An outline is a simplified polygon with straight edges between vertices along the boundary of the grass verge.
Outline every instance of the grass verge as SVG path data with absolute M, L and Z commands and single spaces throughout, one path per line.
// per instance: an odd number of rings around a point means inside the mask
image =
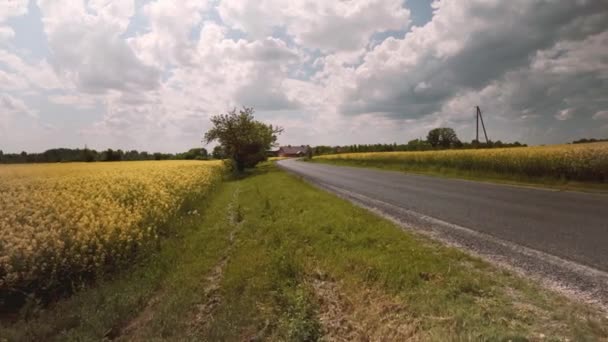
M 370 168 L 382 170 L 395 171 L 436 177 L 462 179 L 474 181 L 503 184 L 527 187 L 538 187 L 564 191 L 577 191 L 601 193 L 608 193 L 608 184 L 604 183 L 598 183 L 569 181 L 548 177 L 543 178 L 539 177 L 534 178 L 517 175 L 510 175 L 499 173 L 494 173 L 487 171 L 467 171 L 441 167 L 427 166 L 423 167 L 401 163 L 381 163 L 363 160 L 334 160 L 314 158 L 311 162 L 331 165 Z
M 511 340 L 608 340 L 608 316 L 548 291 L 457 250 L 402 231 L 392 223 L 325 192 L 317 189 L 267 163 L 245 178 L 224 183 L 201 217 L 189 216 L 183 220 L 181 234 L 167 239 L 158 255 L 129 274 L 102 284 L 26 318 L 1 326 L 1 336 L 11 340 L 88 340 L 106 338 L 133 340 L 167 339 L 172 340 L 277 340 L 306 341 L 319 339 L 368 340 Z

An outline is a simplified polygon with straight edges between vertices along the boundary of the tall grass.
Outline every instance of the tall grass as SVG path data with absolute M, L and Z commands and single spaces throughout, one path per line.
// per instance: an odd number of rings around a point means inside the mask
M 410 171 L 452 171 L 476 174 L 504 175 L 508 178 L 531 179 L 550 179 L 564 181 L 573 181 L 603 183 L 608 182 L 608 143 L 599 143 L 568 145 L 560 145 L 514 148 L 506 148 L 471 150 L 455 150 L 412 152 L 353 153 L 318 156 L 315 160 L 358 166 L 382 167 Z

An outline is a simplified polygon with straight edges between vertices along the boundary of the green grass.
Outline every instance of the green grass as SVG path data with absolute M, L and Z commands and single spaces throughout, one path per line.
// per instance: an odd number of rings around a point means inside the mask
M 551 177 L 531 177 L 515 174 L 509 174 L 478 170 L 460 170 L 446 167 L 432 166 L 409 165 L 405 163 L 398 163 L 367 160 L 347 159 L 332 159 L 314 158 L 311 162 L 333 165 L 369 168 L 392 171 L 398 171 L 408 173 L 438 177 L 461 179 L 528 187 L 539 187 L 558 190 L 563 190 L 604 193 L 608 192 L 608 184 L 588 182 L 572 181 Z
M 595 340 L 608 338 L 608 319 L 592 309 L 568 300 L 459 251 L 406 232 L 385 220 L 279 170 L 266 163 L 245 178 L 224 183 L 210 203 L 197 203 L 202 216 L 186 216 L 178 223 L 180 234 L 166 239 L 157 255 L 115 278 L 42 310 L 34 310 L 15 322 L 4 322 L 0 327 L 0 339 L 17 340 L 98 340 L 109 334 L 123 339 L 218 340 L 282 340 L 305 341 L 331 336 L 379 338 L 389 336 L 395 340 L 412 339 L 437 341 L 454 340 L 537 340 L 543 334 L 547 340 Z M 125 336 L 125 327 L 135 327 Z

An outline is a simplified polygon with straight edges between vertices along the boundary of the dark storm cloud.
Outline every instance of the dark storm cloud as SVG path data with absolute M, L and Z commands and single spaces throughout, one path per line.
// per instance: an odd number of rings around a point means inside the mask
M 403 67 L 398 63 L 379 64 L 372 66 L 372 72 L 358 77 L 354 89 L 345 100 L 341 108 L 343 112 L 352 114 L 378 112 L 397 118 L 419 118 L 440 110 L 446 101 L 468 90 L 480 90 L 496 81 L 518 82 L 520 87 L 529 90 L 519 92 L 511 97 L 513 110 L 521 110 L 532 107 L 538 114 L 551 119 L 555 110 L 564 106 L 562 99 L 582 97 L 595 100 L 602 93 L 608 93 L 605 80 L 595 73 L 572 73 L 566 77 L 558 77 L 549 73 L 536 72 L 526 77 L 526 71 L 522 71 L 517 79 L 505 79 L 505 73 L 528 68 L 538 51 L 549 49 L 562 40 L 581 40 L 608 29 L 608 5 L 603 1 L 501 1 L 493 3 L 471 5 L 462 13 L 452 12 L 441 24 L 461 23 L 452 27 L 442 29 L 412 31 L 400 42 L 401 49 L 389 49 L 383 44 L 377 47 L 378 54 L 401 54 L 404 59 L 410 54 L 418 55 L 416 65 Z M 456 52 L 445 56 L 437 53 L 437 48 L 427 45 L 425 50 L 408 49 L 406 45 L 413 44 L 420 39 L 433 39 L 435 45 L 440 45 L 445 41 L 443 35 L 449 35 L 461 45 Z M 606 104 L 598 101 L 579 105 L 578 112 L 591 112 Z M 453 8 L 440 8 L 439 11 L 453 10 Z M 450 20 L 460 16 L 464 20 Z M 553 58 L 561 58 L 558 53 Z

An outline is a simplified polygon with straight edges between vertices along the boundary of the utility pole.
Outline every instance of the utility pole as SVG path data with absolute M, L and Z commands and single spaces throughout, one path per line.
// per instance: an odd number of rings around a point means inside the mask
M 486 144 L 489 144 L 489 140 L 487 134 L 481 111 L 479 106 L 476 106 L 476 140 L 478 144 L 479 142 L 479 121 L 481 121 L 482 126 L 486 142 Z
M 476 106 L 476 143 L 478 146 L 479 142 L 479 114 L 480 110 L 478 106 Z

